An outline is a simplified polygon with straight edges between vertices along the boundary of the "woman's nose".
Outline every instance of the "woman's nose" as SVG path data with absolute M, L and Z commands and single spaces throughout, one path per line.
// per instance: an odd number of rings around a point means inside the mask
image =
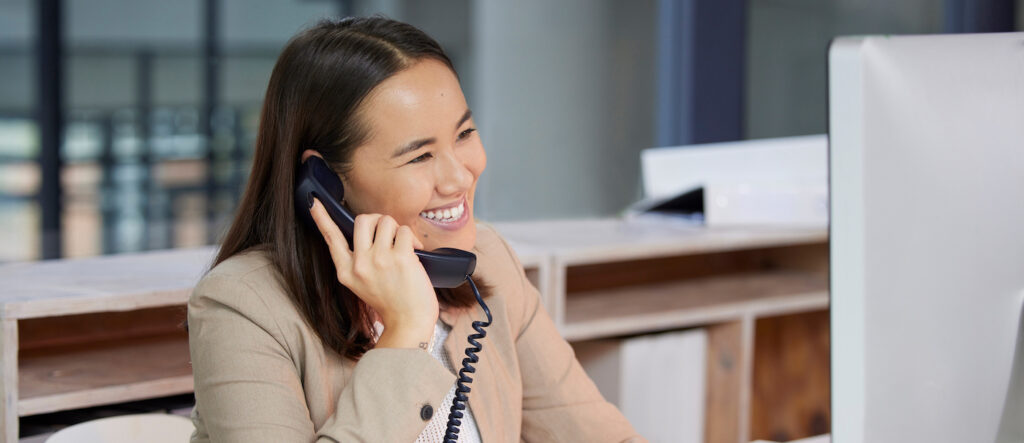
M 471 172 L 461 160 L 453 152 L 449 152 L 441 156 L 441 161 L 437 162 L 438 166 L 436 183 L 437 191 L 440 195 L 452 195 L 461 193 L 467 191 L 473 182 L 473 177 Z

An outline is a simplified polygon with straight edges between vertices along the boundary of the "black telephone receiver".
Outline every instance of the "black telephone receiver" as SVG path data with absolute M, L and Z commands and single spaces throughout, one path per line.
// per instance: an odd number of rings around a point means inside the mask
M 309 212 L 309 208 L 313 197 L 319 199 L 331 217 L 345 236 L 351 249 L 353 242 L 354 216 L 340 203 L 344 196 L 344 188 L 342 182 L 321 157 L 311 156 L 300 165 L 295 192 L 295 203 L 300 214 L 304 214 L 304 218 L 311 227 L 317 228 Z M 434 288 L 454 288 L 462 285 L 475 270 L 476 256 L 470 252 L 453 248 L 440 248 L 433 251 L 414 250 L 427 274 Z
M 468 384 L 473 380 L 468 374 L 476 372 L 472 364 L 477 362 L 479 358 L 476 353 L 482 351 L 482 346 L 478 341 L 486 336 L 485 327 L 489 326 L 493 319 L 489 310 L 472 278 L 476 263 L 476 255 L 470 252 L 453 248 L 440 248 L 433 251 L 414 250 L 435 288 L 455 288 L 468 281 L 478 303 L 486 315 L 487 321 L 473 321 L 472 326 L 476 333 L 466 337 L 470 344 L 465 351 L 466 356 L 458 373 L 456 393 L 449 413 L 444 439 L 444 443 L 457 442 L 470 388 Z M 340 204 L 345 194 L 342 182 L 321 157 L 311 155 L 299 168 L 295 193 L 295 204 L 298 211 L 312 228 L 317 228 L 308 209 L 314 197 L 318 198 L 347 239 L 350 247 L 353 243 L 354 216 Z

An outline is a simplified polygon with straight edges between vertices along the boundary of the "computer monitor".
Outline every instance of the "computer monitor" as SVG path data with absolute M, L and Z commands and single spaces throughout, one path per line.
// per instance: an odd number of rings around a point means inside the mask
M 852 37 L 835 39 L 829 50 L 829 88 L 832 380 L 832 434 L 835 443 L 1024 441 L 1024 218 L 1024 33 L 965 35 Z

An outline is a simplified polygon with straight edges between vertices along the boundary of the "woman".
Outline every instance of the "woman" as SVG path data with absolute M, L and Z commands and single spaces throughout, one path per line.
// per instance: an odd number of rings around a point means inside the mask
M 412 26 L 381 17 L 324 21 L 294 37 L 284 49 L 272 73 L 263 107 L 252 172 L 238 212 L 211 270 L 196 287 L 187 309 L 196 398 L 193 441 L 283 442 L 314 441 L 441 441 L 456 382 L 452 363 L 460 361 L 473 320 L 483 317 L 466 285 L 454 290 L 434 290 L 412 250 L 448 247 L 469 250 L 478 256 L 474 279 L 481 283 L 494 319 L 480 353 L 459 441 L 623 441 L 639 437 L 614 406 L 604 401 L 543 308 L 514 253 L 493 228 L 472 218 L 475 186 L 487 160 L 452 64 L 436 42 Z M 344 182 L 346 207 L 357 214 L 351 247 L 317 200 L 309 209 L 317 229 L 302 222 L 292 200 L 297 167 L 310 156 L 321 156 Z

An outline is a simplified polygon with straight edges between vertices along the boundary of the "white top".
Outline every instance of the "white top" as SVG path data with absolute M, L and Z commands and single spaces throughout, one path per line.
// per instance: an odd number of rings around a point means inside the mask
M 439 406 L 435 411 L 430 421 L 417 439 L 415 443 L 442 443 L 444 439 L 448 417 L 454 399 L 457 381 L 452 386 Z M 449 334 L 450 328 L 439 320 L 435 324 L 434 333 L 427 351 L 448 370 L 458 376 L 443 345 Z M 481 443 L 481 437 L 473 416 L 471 409 L 467 403 L 461 423 L 458 441 L 468 443 Z M 374 322 L 377 338 L 383 331 L 383 325 L 379 322 Z

